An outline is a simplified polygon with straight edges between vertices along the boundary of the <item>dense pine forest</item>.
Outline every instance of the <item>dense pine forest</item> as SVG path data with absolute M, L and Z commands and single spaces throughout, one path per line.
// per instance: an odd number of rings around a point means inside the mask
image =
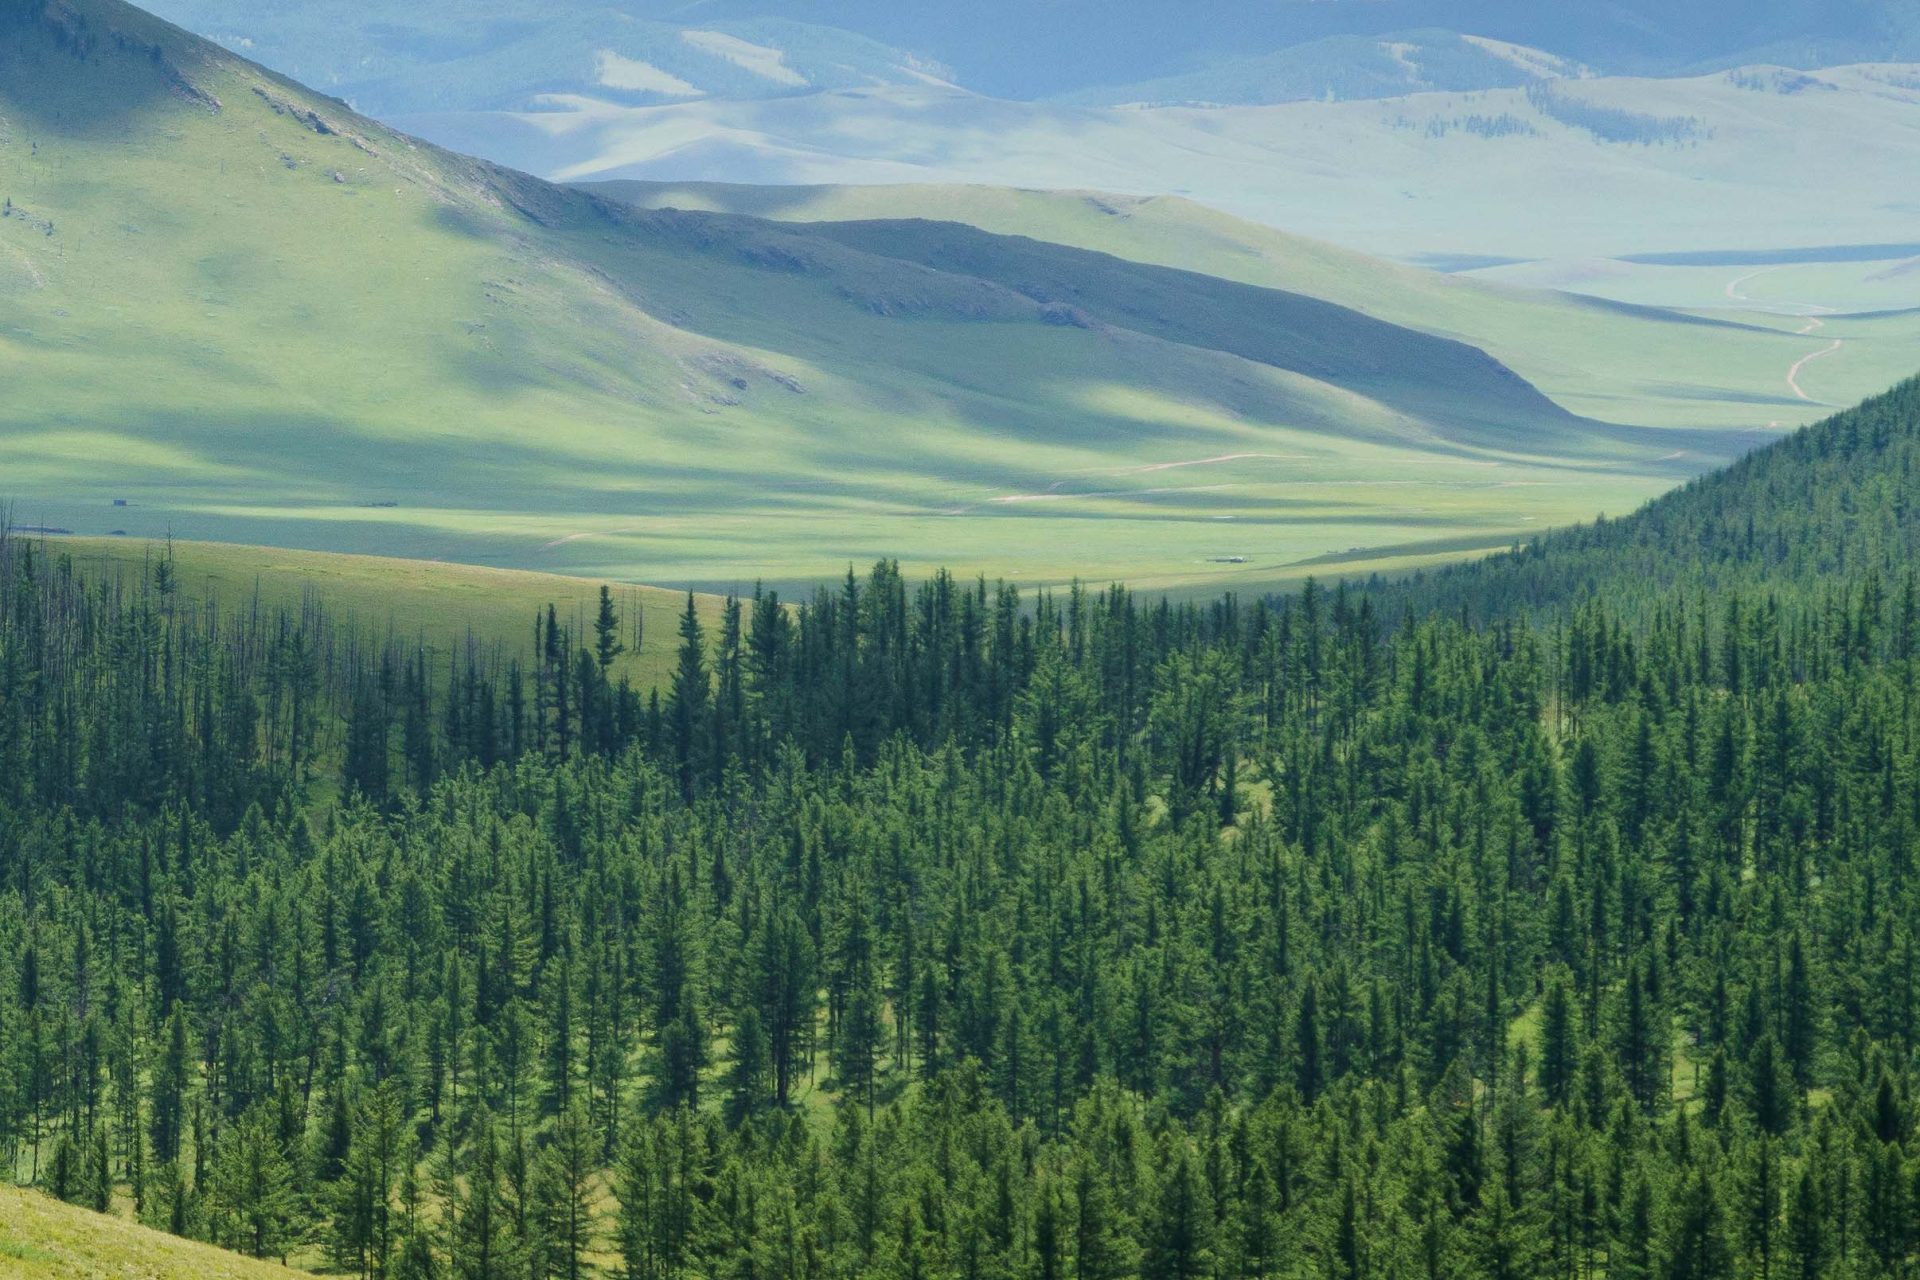
M 1801 597 L 1861 582 L 1872 574 L 1891 582 L 1920 560 L 1920 378 L 1693 481 L 1628 517 L 1553 532 L 1504 554 L 1411 578 L 1391 591 L 1417 610 L 1468 608 L 1476 613 L 1551 612 L 1599 595 L 1641 624 L 1649 606 L 1670 602 L 1678 589 Z
M 1920 387 L 1908 386 L 1624 520 L 1409 587 L 1318 587 L 1273 600 L 1171 606 L 1114 588 L 1038 594 L 946 578 L 910 585 L 888 564 L 793 606 L 759 592 L 707 635 L 689 603 L 671 685 L 645 692 L 608 680 L 626 631 L 612 596 L 594 620 L 530 619 L 526 654 L 347 635 L 317 601 L 295 614 L 213 608 L 184 600 L 162 555 L 139 587 L 86 581 L 44 543 L 0 539 L 0 1147 L 18 1180 L 182 1234 L 359 1276 L 456 1278 L 1149 1277 L 1904 1277 L 1920 1265 L 1920 876 L 1920 590 L 1909 568 Z

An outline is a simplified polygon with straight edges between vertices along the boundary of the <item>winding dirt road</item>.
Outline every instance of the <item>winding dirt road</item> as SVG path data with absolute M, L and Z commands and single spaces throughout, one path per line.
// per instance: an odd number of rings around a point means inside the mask
M 1808 354 L 1793 363 L 1787 371 L 1785 381 L 1790 391 L 1800 400 L 1815 404 L 1814 398 L 1805 391 L 1799 380 L 1801 373 L 1812 363 L 1844 348 L 1844 340 L 1834 338 L 1826 347 Z M 1786 309 L 1785 314 L 1802 315 L 1808 322 L 1796 332 L 1800 335 L 1813 335 L 1823 328 L 1826 322 L 1822 317 L 1836 314 L 1836 308 L 1807 303 L 1771 304 Z M 1772 266 L 1749 272 L 1734 279 L 1725 286 L 1726 297 L 1737 302 L 1754 302 L 1742 289 L 1743 285 L 1757 278 L 1781 270 L 1784 266 Z
M 1798 380 L 1800 373 L 1812 362 L 1839 351 L 1844 345 L 1843 340 L 1833 339 L 1828 346 L 1803 357 L 1790 367 L 1786 379 L 1788 386 L 1800 400 L 1812 402 L 1813 398 L 1801 386 Z M 1824 321 L 1818 318 L 1812 318 L 1807 325 L 1798 331 L 1803 335 L 1812 334 L 1824 326 Z

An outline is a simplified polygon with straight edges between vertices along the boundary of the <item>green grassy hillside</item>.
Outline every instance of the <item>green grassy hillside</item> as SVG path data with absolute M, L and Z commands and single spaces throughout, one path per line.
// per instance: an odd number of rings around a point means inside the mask
M 1183 346 L 1223 352 L 1264 365 L 1339 383 L 1413 418 L 1422 416 L 1441 427 L 1448 439 L 1514 446 L 1513 429 L 1558 428 L 1571 455 L 1600 438 L 1500 364 L 1472 347 L 1380 321 L 1327 301 L 1017 237 L 993 235 L 955 223 L 891 220 L 813 225 L 811 233 L 867 254 L 1002 285 L 1044 304 L 1065 323 L 1138 332 Z
M 0 468 L 17 522 L 78 532 L 300 546 L 722 588 L 832 576 L 883 556 L 1029 580 L 1123 577 L 1145 585 L 1189 584 L 1345 549 L 1446 537 L 1481 542 L 1639 501 L 1710 462 L 1719 443 L 1597 430 L 1535 395 L 1478 350 L 1394 329 L 1378 315 L 1242 290 L 1205 324 L 1160 322 L 1224 306 L 1218 281 L 1161 276 L 1166 316 L 1106 306 L 1097 315 L 1036 298 L 1018 277 L 1037 265 L 1110 300 L 1140 286 L 1130 265 L 1020 247 L 1019 273 L 916 260 L 790 225 L 630 208 L 417 144 L 113 0 L 14 0 L 0 51 L 0 376 Z M 1292 336 L 1256 350 L 1238 339 L 1285 312 Z
M 308 1274 L 145 1228 L 123 1217 L 92 1212 L 63 1203 L 41 1193 L 0 1183 L 0 1274 L 11 1280 L 293 1280 Z
M 1760 440 L 1770 425 L 1797 426 L 1878 391 L 1911 373 L 1920 316 L 1850 315 L 1831 322 L 1849 339 L 1844 348 L 1805 370 L 1811 402 L 1795 397 L 1784 378 L 1789 367 L 1830 340 L 1797 334 L 1804 321 L 1766 311 L 1740 310 L 1722 287 L 1754 267 L 1633 268 L 1631 264 L 1589 264 L 1580 278 L 1543 281 L 1586 291 L 1629 274 L 1713 273 L 1713 279 L 1659 299 L 1670 304 L 1710 297 L 1723 309 L 1704 316 L 1621 305 L 1562 291 L 1416 269 L 1246 221 L 1178 197 L 1143 198 L 993 187 L 919 185 L 782 187 L 728 184 L 613 181 L 587 188 L 643 207 L 719 211 L 802 223 L 921 218 L 959 222 L 1001 235 L 1019 235 L 1326 300 L 1390 323 L 1450 337 L 1482 348 L 1573 413 L 1609 421 L 1755 432 L 1742 440 Z M 1759 305 L 1794 312 L 1793 298 L 1856 297 L 1831 279 L 1806 281 L 1801 267 L 1776 268 L 1736 289 Z M 1916 277 L 1884 276 L 1874 300 L 1883 302 Z M 1883 274 L 1889 264 L 1851 263 L 1829 269 L 1858 276 Z

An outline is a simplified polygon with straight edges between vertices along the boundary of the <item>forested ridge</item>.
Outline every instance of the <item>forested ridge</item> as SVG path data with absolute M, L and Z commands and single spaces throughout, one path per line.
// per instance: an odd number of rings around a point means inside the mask
M 1035 595 L 945 578 L 909 585 L 887 564 L 800 604 L 734 601 L 710 636 L 689 607 L 673 682 L 655 694 L 608 682 L 624 629 L 611 596 L 598 620 L 533 619 L 527 655 L 348 636 L 316 604 L 291 615 L 189 607 L 160 559 L 141 587 L 88 583 L 41 543 L 0 539 L 0 1144 L 19 1180 L 183 1234 L 353 1274 L 476 1280 L 558 1277 L 1553 1277 L 1910 1276 L 1920 1258 L 1920 1147 L 1915 1147 L 1920 586 L 1892 558 L 1708 585 L 1563 608 L 1384 610 L 1373 592 L 1311 586 L 1289 599 L 1176 606 L 1112 589 Z M 1917 426 L 1899 399 L 1747 464 L 1790 495 L 1798 467 L 1859 472 Z M 1707 483 L 1671 501 L 1666 521 L 1724 528 Z M 1846 550 L 1829 544 L 1770 558 L 1811 565 Z M 1793 538 L 1784 509 L 1756 526 Z
M 1721 471 L 1707 474 L 1627 515 L 1548 533 L 1505 553 L 1375 587 L 1417 611 L 1466 608 L 1478 614 L 1553 610 L 1601 595 L 1636 620 L 1654 602 L 1667 602 L 1686 592 L 1740 590 L 1802 597 L 1873 573 L 1889 581 L 1920 559 L 1920 381 L 1914 378 L 1867 402 L 1759 449 Z

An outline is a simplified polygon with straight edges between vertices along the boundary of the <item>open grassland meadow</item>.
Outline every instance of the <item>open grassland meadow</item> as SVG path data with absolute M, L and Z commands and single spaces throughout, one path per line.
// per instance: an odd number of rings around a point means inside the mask
M 1920 1267 L 1920 492 L 1920 20 L 1894 0 L 1366 3 L 678 0 L 0 0 L 0 1279 L 105 1280 L 1911 1280 Z

